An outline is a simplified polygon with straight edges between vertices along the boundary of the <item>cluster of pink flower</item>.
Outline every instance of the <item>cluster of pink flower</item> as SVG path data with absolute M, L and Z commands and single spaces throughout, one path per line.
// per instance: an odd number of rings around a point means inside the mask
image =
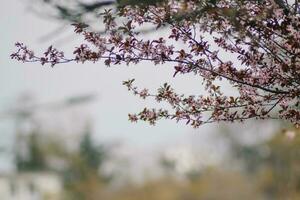
M 39 57 L 35 56 L 34 52 L 31 50 L 30 50 L 22 43 L 17 42 L 15 45 L 18 49 L 18 51 L 12 54 L 11 53 L 11 58 L 19 61 L 28 62 L 40 62 L 42 65 L 50 63 L 52 67 L 57 64 L 60 63 L 64 63 L 73 61 L 75 59 L 66 59 L 63 52 L 59 51 L 51 46 L 44 52 L 44 56 Z
M 106 34 L 101 35 L 95 32 L 90 31 L 80 24 L 75 24 L 75 32 L 83 35 L 86 42 L 75 49 L 73 58 L 67 60 L 62 53 L 51 47 L 45 53 L 43 57 L 37 57 L 22 44 L 17 43 L 18 51 L 12 54 L 12 58 L 26 62 L 38 61 L 42 64 L 49 63 L 53 66 L 59 63 L 74 61 L 79 62 L 104 60 L 106 65 L 114 65 L 122 63 L 135 64 L 144 61 L 149 61 L 155 64 L 174 63 L 174 75 L 192 73 L 201 77 L 208 93 L 207 96 L 199 95 L 187 96 L 178 94 L 167 84 L 163 85 L 156 94 L 149 94 L 147 89 L 140 90 L 133 85 L 133 80 L 125 81 L 124 85 L 131 91 L 142 98 L 154 97 L 158 102 L 165 101 L 172 107 L 168 110 L 161 109 L 157 110 L 145 108 L 141 113 L 128 115 L 131 121 L 143 120 L 153 124 L 161 118 L 175 119 L 197 127 L 203 124 L 219 121 L 243 121 L 250 118 L 261 119 L 271 118 L 288 120 L 296 125 L 300 125 L 300 109 L 299 105 L 300 85 L 300 14 L 298 10 L 293 8 L 297 5 L 287 5 L 286 9 L 279 7 L 273 0 L 255 1 L 232 1 L 220 0 L 214 5 L 203 6 L 199 0 L 169 0 L 157 6 L 148 5 L 143 7 L 133 6 L 126 6 L 120 9 L 118 15 L 126 19 L 125 23 L 119 26 L 116 18 L 109 9 L 103 14 Z M 137 29 L 147 25 L 157 28 L 164 27 L 170 30 L 169 35 L 157 39 L 149 40 L 140 39 Z M 229 96 L 221 91 L 221 87 L 216 82 L 220 80 L 226 80 L 237 92 L 237 96 Z M 185 48 L 175 48 L 171 43 L 178 42 L 185 44 Z M 230 59 L 221 58 L 222 51 L 231 54 Z M 215 41 L 205 40 L 204 34 L 211 34 Z

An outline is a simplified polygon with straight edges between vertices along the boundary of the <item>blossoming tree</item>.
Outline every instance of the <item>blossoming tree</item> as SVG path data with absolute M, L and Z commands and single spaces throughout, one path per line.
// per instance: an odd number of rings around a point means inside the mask
M 224 121 L 234 122 L 250 119 L 282 119 L 300 126 L 300 15 L 298 1 L 290 2 L 270 0 L 247 1 L 229 0 L 204 1 L 199 0 L 166 0 L 154 5 L 130 5 L 119 7 L 116 12 L 107 9 L 103 14 L 103 22 L 105 26 L 105 35 L 90 30 L 83 24 L 74 24 L 75 32 L 83 36 L 85 43 L 76 47 L 71 58 L 64 57 L 64 53 L 51 46 L 40 56 L 36 55 L 22 43 L 16 43 L 17 51 L 11 55 L 11 58 L 25 62 L 39 62 L 43 65 L 49 64 L 53 67 L 59 63 L 73 62 L 82 63 L 90 61 L 95 62 L 102 60 L 108 66 L 122 64 L 133 65 L 142 62 L 151 62 L 156 65 L 167 63 L 172 63 L 174 67 L 174 72 L 171 76 L 193 73 L 200 78 L 207 93 L 203 95 L 194 94 L 189 96 L 177 93 L 168 83 L 163 84 L 156 92 L 152 93 L 145 89 L 140 89 L 134 85 L 134 79 L 123 82 L 130 92 L 143 98 L 153 98 L 159 102 L 166 102 L 171 105 L 171 109 L 151 109 L 147 108 L 136 114 L 129 114 L 129 119 L 134 122 L 140 120 L 147 121 L 151 124 L 162 118 L 185 122 L 196 128 L 203 124 Z M 146 40 L 140 36 L 139 31 L 143 27 L 150 27 L 167 29 L 169 34 L 153 40 Z M 227 95 L 221 84 L 226 82 L 236 91 L 235 95 Z M 174 46 L 178 43 L 182 44 L 179 48 Z

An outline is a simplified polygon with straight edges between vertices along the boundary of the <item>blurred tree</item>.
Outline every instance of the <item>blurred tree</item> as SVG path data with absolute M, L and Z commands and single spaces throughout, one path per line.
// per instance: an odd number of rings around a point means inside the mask
M 92 141 L 91 136 L 90 129 L 88 126 L 80 142 L 79 150 L 71 155 L 68 162 L 68 166 L 65 170 L 64 175 L 64 183 L 66 190 L 66 198 L 72 200 L 96 200 L 104 198 L 106 194 L 105 189 L 111 177 L 105 175 L 101 173 L 101 168 L 107 157 L 107 151 L 101 146 L 96 146 Z
M 293 140 L 289 139 L 285 134 L 279 133 L 275 135 L 272 139 L 265 144 L 268 149 L 269 153 L 262 164 L 260 170 L 258 174 L 260 177 L 261 183 L 261 187 L 269 199 L 286 199 L 295 200 L 300 199 L 300 143 L 299 130 L 289 130 L 295 132 L 296 136 Z
M 27 144 L 25 148 L 23 154 L 17 154 L 16 157 L 16 163 L 17 169 L 19 172 L 26 171 L 40 171 L 45 170 L 47 169 L 45 152 L 43 150 L 41 141 L 39 140 L 39 136 L 36 130 L 35 130 L 25 139 L 29 140 L 25 143 Z
M 280 131 L 271 138 L 263 143 L 252 145 L 242 145 L 236 140 L 231 140 L 230 144 L 232 148 L 232 153 L 235 158 L 241 162 L 244 169 L 243 173 L 254 181 L 261 194 L 263 194 L 265 199 L 288 199 L 295 200 L 300 198 L 300 172 L 299 168 L 300 162 L 300 150 L 299 152 L 300 143 L 299 130 L 291 129 L 287 131 Z M 295 134 L 293 139 L 284 133 Z
M 91 134 L 89 129 L 88 127 L 85 134 L 84 134 L 82 139 L 80 143 L 80 150 L 79 154 L 82 158 L 88 167 L 92 169 L 97 170 L 102 166 L 103 162 L 105 159 L 106 153 L 103 147 L 101 146 L 96 146 L 92 141 Z

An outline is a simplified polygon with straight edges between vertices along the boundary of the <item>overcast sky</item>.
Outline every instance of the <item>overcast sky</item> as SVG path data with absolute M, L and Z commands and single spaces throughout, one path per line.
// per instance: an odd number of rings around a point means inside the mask
M 25 43 L 37 53 L 42 51 L 52 44 L 60 48 L 70 55 L 74 47 L 80 44 L 81 39 L 72 34 L 72 27 L 61 30 L 61 34 L 56 37 L 41 41 L 43 37 L 62 25 L 56 21 L 43 18 L 29 11 L 27 1 L 19 0 L 2 0 L 0 8 L 0 84 L 0 114 L 6 110 L 14 106 L 17 99 L 21 94 L 30 93 L 35 97 L 37 103 L 45 103 L 58 102 L 72 96 L 91 94 L 97 95 L 97 101 L 75 108 L 62 109 L 46 112 L 46 117 L 41 121 L 51 128 L 59 130 L 67 128 L 64 134 L 72 133 L 83 127 L 87 120 L 92 123 L 96 137 L 99 141 L 120 141 L 127 144 L 128 152 L 139 151 L 140 156 L 147 155 L 142 153 L 143 150 L 174 146 L 174 148 L 183 144 L 190 144 L 194 147 L 207 147 L 202 153 L 212 152 L 218 148 L 222 149 L 222 145 L 218 146 L 209 146 L 208 143 L 213 142 L 215 135 L 210 133 L 220 130 L 217 124 L 203 126 L 196 130 L 182 124 L 178 124 L 174 121 L 160 121 L 155 127 L 142 122 L 135 124 L 128 122 L 127 114 L 140 111 L 146 106 L 159 106 L 153 101 L 145 101 L 132 95 L 122 84 L 124 80 L 135 78 L 138 86 L 154 91 L 165 82 L 171 82 L 179 93 L 194 94 L 201 94 L 201 80 L 192 75 L 172 77 L 173 67 L 168 65 L 154 66 L 149 62 L 134 66 L 114 66 L 110 68 L 105 67 L 102 62 L 79 64 L 74 63 L 58 65 L 54 68 L 47 66 L 41 66 L 37 63 L 25 64 L 10 59 L 9 55 L 14 51 L 14 42 L 19 41 Z M 0 122 L 0 146 L 12 146 L 15 127 L 12 118 L 2 118 Z M 256 135 L 272 131 L 264 125 L 262 129 L 258 127 L 255 131 Z M 5 156 L 1 154 L 0 159 L 0 169 L 6 162 L 7 168 L 10 164 Z M 151 37 L 161 36 L 162 32 L 152 33 Z M 235 128 L 238 133 L 242 129 Z M 247 125 L 246 130 L 251 126 Z M 59 136 L 66 140 L 64 136 Z
M 92 121 L 97 137 L 105 139 L 124 139 L 128 142 L 139 145 L 151 145 L 180 138 L 186 134 L 196 134 L 196 132 L 202 132 L 207 130 L 210 126 L 206 126 L 195 131 L 191 128 L 182 124 L 177 124 L 173 121 L 160 121 L 155 127 L 144 123 L 133 124 L 128 121 L 127 114 L 139 111 L 146 106 L 155 106 L 155 102 L 142 100 L 130 94 L 122 84 L 122 81 L 131 78 L 136 78 L 136 83 L 141 87 L 149 88 L 153 91 L 165 82 L 172 82 L 179 92 L 190 94 L 194 92 L 199 92 L 201 85 L 199 80 L 192 76 L 184 76 L 176 78 L 172 78 L 173 68 L 167 65 L 161 66 L 154 66 L 150 63 L 145 63 L 135 66 L 118 66 L 109 68 L 105 67 L 101 61 L 96 63 L 74 64 L 58 65 L 54 69 L 47 66 L 41 66 L 37 63 L 21 63 L 10 59 L 9 56 L 14 49 L 14 42 L 20 41 L 25 43 L 36 52 L 44 50 L 51 44 L 57 45 L 70 54 L 73 48 L 80 43 L 80 38 L 72 35 L 72 27 L 62 30 L 62 33 L 53 39 L 39 41 L 43 37 L 59 27 L 62 24 L 53 20 L 45 19 L 36 15 L 29 11 L 26 1 L 11 0 L 2 2 L 0 9 L 1 36 L 0 71 L 0 85 L 1 89 L 0 100 L 0 108 L 3 110 L 14 105 L 14 103 L 20 94 L 28 92 L 34 95 L 37 102 L 52 102 L 59 101 L 71 96 L 91 93 L 97 95 L 97 101 L 82 109 L 83 116 L 88 116 Z M 73 37 L 75 38 L 61 43 L 66 37 Z M 163 33 L 153 33 L 160 36 Z M 76 111 L 77 115 L 80 115 L 80 111 Z

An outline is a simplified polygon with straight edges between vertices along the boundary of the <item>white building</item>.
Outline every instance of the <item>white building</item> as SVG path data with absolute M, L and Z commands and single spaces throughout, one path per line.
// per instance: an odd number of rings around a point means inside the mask
M 46 172 L 36 172 L 34 173 L 26 173 L 6 174 L 0 175 L 0 195 L 1 199 L 6 200 L 60 200 L 62 189 L 62 182 L 60 178 L 57 174 Z

